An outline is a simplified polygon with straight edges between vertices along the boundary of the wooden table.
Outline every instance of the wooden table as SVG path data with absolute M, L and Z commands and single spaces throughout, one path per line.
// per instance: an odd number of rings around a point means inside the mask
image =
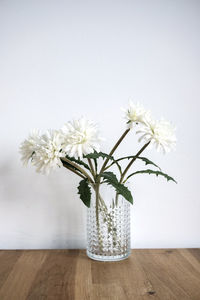
M 44 300 L 48 299 L 55 300 L 59 299 L 72 300 L 96 299 L 105 300 L 109 299 L 116 300 L 135 300 L 140 299 L 183 300 L 187 299 L 200 300 L 200 249 L 186 249 L 158 250 L 132 250 L 132 255 L 127 260 L 116 262 L 99 262 L 91 260 L 87 257 L 84 250 L 30 250 L 24 251 L 18 250 L 0 251 L 0 300 L 21 300 L 25 299 L 32 300 Z

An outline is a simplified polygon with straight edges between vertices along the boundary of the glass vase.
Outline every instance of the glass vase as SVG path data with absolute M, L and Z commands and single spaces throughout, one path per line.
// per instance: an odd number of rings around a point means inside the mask
M 98 194 L 93 192 L 90 206 L 87 210 L 87 255 L 92 259 L 102 261 L 116 261 L 126 259 L 130 254 L 130 203 L 120 195 L 116 194 L 117 193 L 106 184 L 100 184 Z

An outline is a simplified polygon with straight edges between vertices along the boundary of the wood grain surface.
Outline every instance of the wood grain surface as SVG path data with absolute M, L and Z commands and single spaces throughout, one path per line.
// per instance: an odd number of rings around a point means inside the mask
M 86 299 L 91 300 L 95 299 L 106 300 L 127 300 L 147 299 L 174 300 L 172 299 L 183 300 L 189 299 L 196 300 L 200 300 L 200 249 L 165 249 L 161 250 L 157 249 L 155 250 L 132 250 L 132 254 L 127 260 L 116 262 L 99 262 L 91 260 L 87 257 L 84 250 L 16 250 L 0 251 L 0 300 L 47 300 L 45 299 L 55 300 L 59 299 L 64 300 L 82 300 Z

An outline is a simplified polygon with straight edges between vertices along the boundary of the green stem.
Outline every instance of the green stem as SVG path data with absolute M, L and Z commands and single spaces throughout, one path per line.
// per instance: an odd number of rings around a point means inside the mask
M 103 245 L 101 237 L 100 227 L 99 216 L 99 190 L 100 184 L 98 183 L 96 183 L 95 191 L 96 195 L 96 220 L 97 232 L 99 244 L 100 251 L 103 251 Z
M 128 133 L 130 130 L 131 129 L 127 129 L 122 135 L 112 149 L 109 154 L 109 156 L 113 156 L 112 155 L 118 147 L 119 145 Z M 103 165 L 102 166 L 101 170 L 100 170 L 99 174 L 103 173 L 104 170 L 109 160 L 109 157 L 107 157 Z
M 115 202 L 116 207 L 118 207 L 118 199 L 119 195 L 116 191 Z
M 91 174 L 93 175 L 94 179 L 95 179 L 96 172 L 95 172 L 92 162 L 90 158 L 87 159 L 90 167 Z
M 63 161 L 69 164 L 77 169 L 84 175 L 85 175 L 85 177 L 90 181 L 88 182 L 94 183 L 94 182 L 93 180 L 87 172 L 77 164 L 64 157 L 63 158 L 62 156 L 61 161 Z
M 87 178 L 81 174 L 77 171 L 73 169 L 68 166 L 63 162 L 62 162 L 64 167 L 66 168 L 77 175 L 84 179 Z
M 122 183 L 125 176 L 127 172 L 137 158 L 147 147 L 150 143 L 149 141 L 148 143 L 147 143 L 139 150 L 135 156 L 129 163 L 122 174 L 120 179 L 120 183 Z

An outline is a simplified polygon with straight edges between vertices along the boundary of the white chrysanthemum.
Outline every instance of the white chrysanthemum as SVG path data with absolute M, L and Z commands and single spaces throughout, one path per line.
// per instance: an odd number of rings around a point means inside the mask
M 39 130 L 35 129 L 34 128 L 30 134 L 27 139 L 26 139 L 21 143 L 19 151 L 20 151 L 22 158 L 21 156 L 21 161 L 22 159 L 24 165 L 27 165 L 30 159 L 35 155 L 35 151 L 38 146 L 38 145 L 40 142 L 40 134 Z
M 63 148 L 66 153 L 71 157 L 81 158 L 82 160 L 83 155 L 86 155 L 95 151 L 99 152 L 100 151 L 100 147 L 99 142 L 100 144 L 101 139 L 98 132 L 96 127 L 92 122 L 85 119 L 86 118 L 81 118 L 81 119 L 66 123 L 62 129 L 64 141 L 64 146 Z
M 144 123 L 146 122 L 146 118 L 151 114 L 149 112 L 145 110 L 143 106 L 138 103 L 135 104 L 131 101 L 129 101 L 129 105 L 128 109 L 124 110 L 125 112 L 125 119 L 127 120 L 128 128 L 132 128 L 134 122 L 135 123 Z
M 54 130 L 47 130 L 46 133 L 41 136 L 40 144 L 36 147 L 35 154 L 32 161 L 33 165 L 36 166 L 36 171 L 41 173 L 48 174 L 52 170 L 62 166 L 62 161 L 61 163 L 60 157 L 64 157 L 65 154 L 62 151 L 62 140 L 63 142 L 61 135 L 58 131 Z
M 176 142 L 175 129 L 169 122 L 164 120 L 156 121 L 149 118 L 149 119 L 146 120 L 146 122 L 136 133 L 142 134 L 138 141 L 140 141 L 144 140 L 146 142 L 152 141 L 150 142 L 155 145 L 158 151 L 162 150 L 164 154 L 165 153 L 175 148 Z

